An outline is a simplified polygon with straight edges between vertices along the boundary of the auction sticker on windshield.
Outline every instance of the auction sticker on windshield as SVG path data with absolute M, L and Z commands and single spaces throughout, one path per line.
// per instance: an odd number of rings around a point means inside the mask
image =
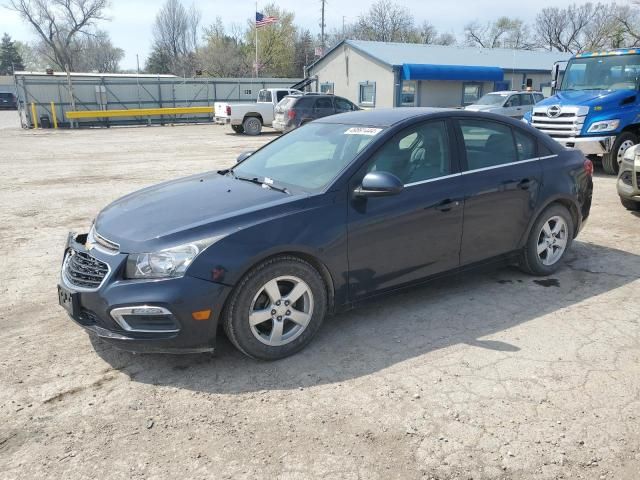
M 374 136 L 382 130 L 381 128 L 363 127 L 352 127 L 345 131 L 344 135 L 359 135 Z

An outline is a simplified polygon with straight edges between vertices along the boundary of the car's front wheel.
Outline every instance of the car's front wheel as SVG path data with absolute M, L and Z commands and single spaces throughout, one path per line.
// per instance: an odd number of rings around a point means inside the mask
M 251 357 L 264 360 L 277 360 L 296 353 L 309 343 L 319 328 L 326 314 L 327 308 L 327 289 L 322 277 L 313 266 L 300 258 L 289 256 L 283 256 L 270 259 L 254 267 L 239 283 L 235 289 L 225 310 L 223 322 L 226 334 L 232 343 L 241 351 Z
M 521 267 L 527 273 L 540 276 L 550 275 L 556 271 L 560 265 L 562 259 L 571 245 L 573 239 L 574 227 L 571 214 L 564 206 L 556 204 L 547 208 L 538 218 L 532 228 L 522 254 Z

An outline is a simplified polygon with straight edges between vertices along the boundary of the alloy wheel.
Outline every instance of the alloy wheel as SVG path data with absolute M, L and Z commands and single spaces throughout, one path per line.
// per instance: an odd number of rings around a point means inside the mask
M 311 319 L 313 312 L 313 294 L 308 284 L 298 277 L 292 276 L 282 276 L 271 280 L 261 287 L 251 303 L 249 315 L 249 324 L 252 332 L 256 339 L 269 346 L 281 346 L 292 342 L 304 332 Z
M 568 227 L 566 221 L 561 217 L 556 215 L 548 219 L 544 224 L 538 236 L 537 251 L 538 256 L 543 265 L 548 266 L 554 265 L 562 256 L 567 247 L 568 237 Z

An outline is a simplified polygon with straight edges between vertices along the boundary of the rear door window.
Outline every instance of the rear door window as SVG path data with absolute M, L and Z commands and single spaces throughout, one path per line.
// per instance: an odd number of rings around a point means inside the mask
M 536 158 L 537 154 L 536 149 L 536 141 L 529 135 L 516 128 L 515 127 L 514 132 L 517 152 L 519 160 L 524 160 Z
M 278 91 L 276 95 L 277 97 L 277 102 L 280 102 L 284 97 L 288 95 L 288 92 L 286 91 Z
M 272 102 L 272 95 L 270 91 L 266 90 L 262 90 L 259 92 L 258 101 L 261 102 Z
M 468 170 L 475 170 L 493 167 L 518 161 L 519 157 L 511 128 L 503 124 L 485 120 L 459 119 L 459 124 L 463 138 L 467 161 Z
M 520 94 L 520 99 L 521 105 L 531 105 L 532 103 L 532 99 L 531 94 Z

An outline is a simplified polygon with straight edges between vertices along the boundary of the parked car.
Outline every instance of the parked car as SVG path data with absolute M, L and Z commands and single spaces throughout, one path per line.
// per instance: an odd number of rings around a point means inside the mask
M 458 272 L 491 260 L 518 263 L 523 270 L 537 276 L 555 272 L 590 213 L 593 165 L 577 150 L 566 149 L 525 123 L 493 114 L 423 108 L 399 108 L 345 113 L 319 119 L 270 142 L 229 169 L 196 175 L 156 185 L 118 199 L 100 212 L 88 234 L 69 234 L 62 267 L 58 301 L 78 324 L 108 342 L 131 351 L 212 351 L 220 323 L 237 349 L 254 358 L 272 360 L 292 355 L 309 343 L 328 314 L 339 312 L 367 299 L 447 273 Z
M 17 103 L 15 95 L 11 93 L 0 92 L 0 109 L 17 109 Z
M 627 149 L 624 154 L 620 167 L 617 183 L 617 189 L 621 202 L 625 208 L 629 210 L 640 211 L 640 145 L 636 145 Z
M 360 110 L 360 108 L 345 98 L 328 94 L 308 94 L 304 95 L 294 95 L 286 96 L 276 107 L 273 128 L 282 132 L 287 132 L 299 127 L 313 120 L 335 114 Z
M 514 91 L 500 91 L 489 93 L 480 98 L 477 103 L 465 107 L 466 110 L 487 112 L 505 115 L 510 117 L 521 118 L 528 112 L 530 112 L 535 104 L 544 99 L 542 92 Z
M 261 133 L 263 126 L 271 126 L 274 118 L 274 113 L 275 107 L 285 96 L 295 94 L 302 94 L 298 90 L 292 89 L 263 89 L 259 91 L 257 102 L 253 103 L 232 103 L 218 102 L 214 103 L 214 110 L 215 114 L 214 121 L 218 124 L 230 125 L 235 133 L 244 133 L 250 135 L 257 135 Z

